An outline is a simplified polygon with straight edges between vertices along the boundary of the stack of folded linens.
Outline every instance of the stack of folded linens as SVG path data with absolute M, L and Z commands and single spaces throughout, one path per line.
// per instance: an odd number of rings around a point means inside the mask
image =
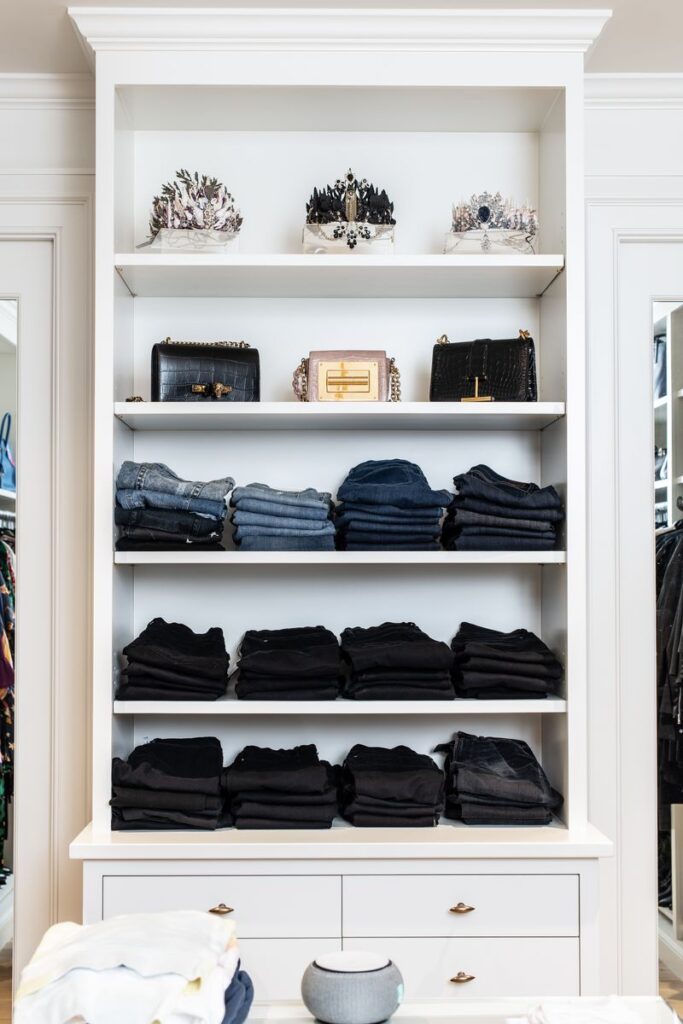
M 431 489 L 419 466 L 404 460 L 390 459 L 364 462 L 351 470 L 338 491 L 339 504 L 336 515 L 338 546 L 348 550 L 439 550 L 440 524 L 443 508 L 449 503 L 451 496 L 446 490 L 435 491 Z
M 552 821 L 552 813 L 563 803 L 563 798 L 551 786 L 542 768 L 527 743 L 521 740 L 493 737 L 479 737 L 458 731 L 451 742 L 437 746 L 436 751 L 445 753 L 446 787 L 446 816 L 473 825 L 545 825 Z
M 453 699 L 455 695 L 452 679 L 453 655 L 447 644 L 433 639 L 411 622 L 397 623 L 386 622 L 379 626 L 367 628 L 346 628 L 341 635 L 341 650 L 347 673 L 343 691 L 345 697 L 362 700 L 438 700 Z
M 119 529 L 118 550 L 223 550 L 221 543 L 227 510 L 227 497 L 234 485 L 234 480 L 229 477 L 207 482 L 183 480 L 165 465 L 158 463 L 138 463 L 127 461 L 122 464 L 117 479 L 115 522 Z
M 161 617 L 150 622 L 140 635 L 122 650 L 129 664 L 122 670 L 116 697 L 120 700 L 215 700 L 226 693 L 229 662 L 222 629 L 215 627 L 202 634 L 194 633 L 188 626 L 178 623 L 168 623 Z
M 159 913 L 118 915 L 85 927 L 68 921 L 49 928 L 21 976 L 14 1009 L 14 1024 L 59 1024 L 86 1020 L 90 1024 L 147 1024 L 151 1021 L 188 1022 L 195 1024 L 245 1024 L 254 996 L 251 978 L 241 969 L 234 922 L 203 911 L 175 911 Z
M 341 810 L 344 817 L 356 827 L 432 827 L 438 823 L 444 800 L 444 774 L 429 756 L 419 754 L 404 746 L 399 746 L 392 749 L 372 747 L 357 744 L 349 752 L 342 767 Z
M 261 483 L 254 483 L 234 489 L 231 499 L 231 504 L 235 510 L 230 520 L 235 528 L 233 536 L 237 547 L 246 551 L 325 551 L 334 550 L 335 527 L 331 519 L 332 503 L 330 494 L 310 488 L 299 491 L 278 490 Z
M 321 626 L 265 630 L 248 630 L 241 643 L 236 694 L 239 699 L 252 700 L 333 700 L 339 695 L 340 669 L 340 655 L 338 641 L 333 633 Z
M 525 483 L 506 479 L 485 465 L 478 465 L 454 478 L 457 493 L 450 505 L 443 528 L 443 543 L 446 548 L 463 551 L 470 550 L 553 550 L 557 540 L 557 524 L 565 518 L 560 496 L 553 486 L 540 487 L 533 483 Z
M 157 739 L 136 747 L 127 759 L 114 758 L 112 765 L 112 830 L 214 829 L 231 824 L 229 815 L 223 813 L 224 803 L 221 785 L 223 762 L 222 748 L 218 739 L 211 737 L 175 739 Z
M 563 666 L 543 641 L 533 633 L 521 628 L 507 633 L 463 622 L 451 645 L 455 658 L 454 679 L 458 696 L 465 698 L 504 699 L 540 699 L 557 692 L 563 677 Z
M 224 786 L 228 796 L 235 825 L 238 829 L 317 829 L 330 828 L 337 811 L 337 773 L 329 763 L 319 759 L 316 747 L 311 744 L 287 750 L 278 750 L 247 746 L 224 773 Z

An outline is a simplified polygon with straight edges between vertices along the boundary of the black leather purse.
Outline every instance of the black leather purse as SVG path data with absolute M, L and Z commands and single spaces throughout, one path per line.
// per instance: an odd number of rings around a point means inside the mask
M 462 343 L 450 343 L 445 334 L 434 345 L 430 385 L 430 402 L 478 402 L 489 401 L 528 402 L 537 400 L 537 385 L 534 343 L 527 331 L 521 331 L 518 339 L 496 340 L 485 339 Z
M 244 342 L 207 342 L 172 341 L 168 337 L 164 342 L 153 345 L 151 361 L 151 400 L 157 402 L 191 402 L 210 401 L 233 402 L 256 402 L 260 400 L 260 375 L 259 352 Z

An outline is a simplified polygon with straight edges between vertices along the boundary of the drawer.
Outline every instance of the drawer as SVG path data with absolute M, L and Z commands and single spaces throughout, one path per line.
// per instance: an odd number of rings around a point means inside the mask
M 103 917 L 124 913 L 189 909 L 208 910 L 222 903 L 233 909 L 230 916 L 236 922 L 238 938 L 323 937 L 339 938 L 341 934 L 341 879 L 337 876 L 170 876 L 104 876 L 103 878 Z
M 344 934 L 351 936 L 504 936 L 579 936 L 579 898 L 578 875 L 430 875 L 426 876 L 345 876 L 343 882 L 344 916 Z
M 344 938 L 344 949 L 372 951 L 392 959 L 403 975 L 407 1002 L 422 999 L 468 999 L 472 997 L 543 996 L 575 996 L 580 994 L 579 953 L 579 940 L 572 938 L 460 938 L 454 939 Z M 461 972 L 473 979 L 459 984 L 450 981 Z
M 341 948 L 341 939 L 249 939 L 239 942 L 242 967 L 248 972 L 254 984 L 255 1000 L 260 1003 L 267 1002 L 299 1001 L 301 997 L 301 980 L 306 967 L 317 957 L 325 953 L 337 951 Z

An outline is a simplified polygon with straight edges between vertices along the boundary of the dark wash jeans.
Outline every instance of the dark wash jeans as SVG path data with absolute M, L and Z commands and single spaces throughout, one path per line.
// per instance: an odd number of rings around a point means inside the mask
M 561 498 L 553 486 L 542 487 L 532 483 L 526 483 L 505 478 L 484 464 L 480 464 L 471 468 L 468 472 L 454 477 L 454 483 L 460 495 L 482 499 L 491 503 L 521 510 L 530 509 L 562 509 Z
M 362 462 L 350 471 L 338 491 L 338 501 L 366 504 L 393 505 L 404 508 L 445 507 L 451 500 L 451 493 L 445 490 L 436 491 L 431 489 L 421 469 L 409 461 L 397 459 Z

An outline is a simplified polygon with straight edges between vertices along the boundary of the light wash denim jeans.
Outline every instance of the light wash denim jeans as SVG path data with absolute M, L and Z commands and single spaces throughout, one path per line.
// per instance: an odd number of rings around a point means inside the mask
M 167 509 L 186 511 L 219 519 L 225 519 L 227 512 L 227 504 L 225 499 L 215 500 L 204 498 L 183 497 L 158 491 L 126 489 L 116 491 L 116 502 L 122 508 L 131 510 L 146 508 L 162 510 Z
M 261 483 L 255 482 L 243 487 L 236 487 L 231 497 L 231 505 L 241 505 L 241 501 L 245 499 L 263 502 L 269 502 L 282 506 L 310 507 L 314 509 L 329 508 L 331 501 L 331 494 L 324 492 L 319 492 L 313 488 L 308 488 L 298 491 L 278 490 Z
M 182 498 L 201 498 L 219 501 L 223 500 L 234 488 L 234 479 L 227 477 L 206 482 L 183 480 L 164 464 L 158 463 L 137 463 L 125 460 L 120 469 L 117 479 L 117 489 L 130 489 L 162 492 Z
M 231 522 L 239 526 L 250 526 L 281 530 L 291 529 L 316 533 L 328 531 L 329 526 L 334 528 L 330 519 L 310 519 L 294 517 L 294 509 L 290 507 L 292 513 L 291 517 L 276 516 L 246 512 L 239 509 L 232 515 Z

